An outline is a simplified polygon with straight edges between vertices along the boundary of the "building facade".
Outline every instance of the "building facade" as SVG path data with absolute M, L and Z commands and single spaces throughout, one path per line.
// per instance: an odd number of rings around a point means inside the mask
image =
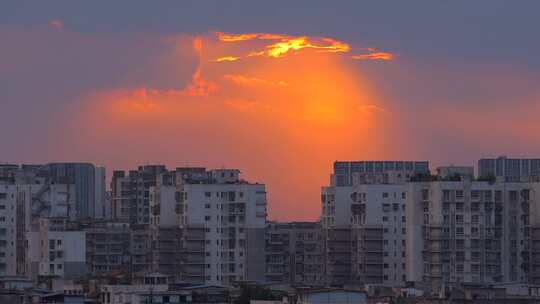
M 114 171 L 111 183 L 111 191 L 112 213 L 113 219 L 127 222 L 131 224 L 149 224 L 150 220 L 149 188 L 156 185 L 156 180 L 158 175 L 167 171 L 166 167 L 162 165 L 145 165 L 137 167 L 137 170 L 130 170 L 126 175 L 126 171 Z
M 321 224 L 323 229 L 324 264 L 325 286 L 341 286 L 349 284 L 368 284 L 386 286 L 404 286 L 406 282 L 406 218 L 405 213 L 406 207 L 405 200 L 407 196 L 407 183 L 418 174 L 426 174 L 423 168 L 428 168 L 428 164 L 419 164 L 417 169 L 412 162 L 393 162 L 395 168 L 395 163 L 401 163 L 398 171 L 368 172 L 355 172 L 350 176 L 351 184 L 347 186 L 332 185 L 322 188 Z M 355 162 L 364 164 L 373 162 Z
M 323 268 L 322 236 L 322 230 L 319 222 L 290 222 L 286 223 L 272 222 L 267 225 L 266 248 L 266 277 L 264 281 L 274 283 L 286 283 L 297 286 L 323 286 L 324 284 L 322 272 Z
M 540 190 L 539 183 L 501 182 L 485 182 L 464 180 L 449 182 L 422 182 L 409 184 L 407 203 L 407 276 L 409 281 L 427 283 L 435 292 L 467 283 L 482 284 L 517 283 L 532 283 L 535 270 L 531 271 L 531 258 L 536 255 L 537 248 L 532 245 L 537 243 L 530 227 L 538 226 L 537 212 Z
M 152 188 L 150 198 L 152 209 L 151 224 L 154 230 L 153 241 L 160 237 L 160 230 L 170 229 L 181 235 L 183 242 L 179 248 L 192 254 L 179 252 L 180 256 L 185 255 L 192 258 L 191 269 L 193 277 L 202 275 L 205 283 L 227 285 L 237 281 L 263 281 L 265 269 L 265 233 L 267 212 L 266 207 L 266 191 L 264 185 L 249 183 L 240 179 L 240 170 L 230 169 L 206 170 L 202 168 L 179 168 L 161 176 L 156 186 Z M 202 272 L 198 266 L 204 262 Z

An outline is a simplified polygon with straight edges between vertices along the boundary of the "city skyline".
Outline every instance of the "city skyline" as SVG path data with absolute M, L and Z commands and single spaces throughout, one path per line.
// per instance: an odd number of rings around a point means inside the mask
M 346 1 L 339 4 L 316 1 L 253 3 L 246 1 L 165 4 L 121 1 L 104 5 L 57 1 L 45 4 L 21 5 L 19 1 L 6 1 L 0 11 L 0 38 L 4 42 L 0 62 L 0 137 L 4 140 L 0 162 L 41 163 L 60 161 L 86 161 L 106 166 L 110 178 L 113 168 L 127 169 L 146 164 L 240 168 L 247 179 L 267 184 L 270 218 L 282 220 L 316 220 L 320 210 L 320 187 L 328 183 L 328 175 L 335 160 L 380 159 L 429 159 L 433 168 L 443 164 L 474 165 L 477 158 L 498 156 L 531 157 L 540 154 L 538 114 L 540 93 L 535 81 L 540 76 L 539 43 L 536 38 L 538 2 L 530 1 L 517 5 L 502 1 L 407 2 L 403 3 Z

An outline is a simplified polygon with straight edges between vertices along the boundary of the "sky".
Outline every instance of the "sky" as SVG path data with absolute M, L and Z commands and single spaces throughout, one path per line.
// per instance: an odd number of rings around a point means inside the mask
M 246 180 L 267 184 L 270 220 L 314 220 L 320 214 L 320 187 L 328 183 L 334 160 L 430 160 L 432 169 L 442 164 L 474 165 L 479 158 L 496 156 L 537 157 L 540 153 L 540 44 L 538 37 L 540 2 L 489 0 L 467 1 L 318 1 L 4 1 L 0 3 L 0 163 L 36 163 L 54 161 L 88 161 L 114 169 L 129 169 L 144 164 L 240 168 Z

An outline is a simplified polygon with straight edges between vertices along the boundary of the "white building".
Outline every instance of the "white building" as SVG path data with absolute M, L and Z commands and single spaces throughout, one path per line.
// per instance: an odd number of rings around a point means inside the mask
M 35 241 L 39 242 L 38 234 L 41 228 L 41 219 L 51 218 L 74 219 L 76 215 L 75 204 L 75 190 L 73 184 L 53 183 L 46 178 L 37 176 L 32 166 L 21 169 L 15 166 L 8 171 L 2 172 L 2 178 L 0 182 L 0 275 L 16 275 L 34 278 L 38 276 L 38 269 L 35 265 L 38 261 L 39 251 Z
M 31 277 L 34 280 L 40 277 L 53 277 L 69 279 L 74 279 L 86 274 L 87 270 L 86 261 L 86 236 L 84 231 L 70 230 L 67 226 L 68 224 L 64 218 L 40 218 L 39 231 L 34 231 L 29 233 L 29 266 Z
M 326 257 L 325 262 L 327 281 L 328 285 L 342 285 L 353 282 L 360 284 L 372 284 L 390 286 L 404 286 L 406 279 L 406 265 L 405 260 L 406 252 L 405 203 L 407 188 L 406 182 L 414 173 L 402 171 L 396 172 L 387 171 L 386 173 L 353 173 L 353 184 L 349 186 L 336 186 L 322 187 L 322 213 L 321 220 L 323 228 L 326 232 Z
M 156 229 L 175 227 L 186 230 L 194 227 L 198 227 L 204 230 L 204 236 L 199 236 L 204 254 L 204 281 L 208 284 L 228 285 L 233 282 L 246 280 L 257 281 L 264 281 L 265 267 L 265 232 L 267 211 L 266 206 L 266 194 L 265 185 L 248 183 L 240 179 L 238 170 L 232 169 L 223 169 L 207 171 L 203 168 L 178 168 L 177 170 L 162 176 L 156 187 L 151 188 L 150 201 L 152 212 L 151 223 Z
M 538 226 L 539 222 L 540 183 L 517 183 L 465 181 L 453 182 L 422 182 L 410 184 L 407 199 L 407 276 L 409 281 L 427 283 L 436 292 L 465 283 L 489 284 L 508 283 L 528 283 L 534 275 L 535 266 L 531 264 L 531 259 L 539 249 L 533 246 L 535 240 L 531 236 L 531 227 Z

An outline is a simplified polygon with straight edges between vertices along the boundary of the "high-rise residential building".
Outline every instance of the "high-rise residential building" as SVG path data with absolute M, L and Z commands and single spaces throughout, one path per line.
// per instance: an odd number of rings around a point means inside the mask
M 81 278 L 87 274 L 85 232 L 79 229 L 78 224 L 71 227 L 68 221 L 65 217 L 59 218 L 49 218 L 39 218 L 39 230 L 28 232 L 28 245 L 29 257 L 28 261 L 29 277 L 39 282 L 44 278 L 51 278 L 74 279 Z
M 539 256 L 540 250 L 534 235 L 535 227 L 539 227 L 538 209 L 540 200 L 540 183 L 514 182 L 491 182 L 464 180 L 460 181 L 443 181 L 410 183 L 406 201 L 407 235 L 407 276 L 409 281 L 426 283 L 432 291 L 437 292 L 468 283 L 484 285 L 503 283 L 532 283 L 537 273 L 534 258 Z
M 156 186 L 151 188 L 150 198 L 152 209 L 151 225 L 154 229 L 152 242 L 161 240 L 164 248 L 156 248 L 155 256 L 165 257 L 165 251 L 171 252 L 166 259 L 174 259 L 175 255 L 188 259 L 180 273 L 190 276 L 195 280 L 202 276 L 205 283 L 227 285 L 237 281 L 264 281 L 265 265 L 265 232 L 267 211 L 265 185 L 247 182 L 241 179 L 239 170 L 229 169 L 206 170 L 202 168 L 180 168 L 161 175 Z M 166 234 L 175 235 L 179 243 L 170 243 Z
M 39 272 L 36 266 L 40 259 L 38 247 L 34 241 L 42 229 L 42 221 L 50 218 L 70 220 L 76 219 L 75 187 L 69 179 L 53 181 L 48 174 L 43 174 L 42 166 L 12 166 L 8 169 L 3 166 L 0 181 L 0 269 L 4 269 L 3 275 L 23 275 L 34 278 L 38 277 Z M 63 275 L 64 271 L 57 274 Z
M 376 174 L 390 172 L 397 172 L 401 173 L 408 178 L 418 174 L 429 174 L 429 162 L 425 161 L 335 161 L 333 167 L 333 173 L 331 177 L 331 185 L 340 186 L 352 186 L 354 173 L 367 174 Z
M 150 219 L 149 192 L 150 187 L 155 186 L 157 177 L 159 174 L 168 172 L 164 165 L 145 165 L 137 167 L 137 170 L 130 170 L 127 175 L 125 171 L 114 171 L 112 176 L 111 189 L 112 191 L 111 196 L 114 219 L 128 222 L 131 224 L 148 224 Z
M 352 184 L 348 186 L 336 186 L 322 187 L 322 210 L 321 221 L 324 233 L 323 237 L 325 250 L 324 263 L 326 285 L 367 284 L 390 286 L 404 286 L 406 281 L 406 269 L 405 258 L 406 254 L 405 201 L 407 189 L 406 182 L 415 175 L 404 171 L 389 171 L 382 173 L 354 173 L 352 177 Z
M 29 229 L 31 220 L 30 213 L 30 207 L 31 193 L 27 187 L 20 187 L 9 184 L 0 184 L 0 276 L 15 275 L 26 275 L 26 233 Z
M 92 163 L 50 163 L 40 168 L 40 171 L 45 172 L 45 177 L 50 178 L 51 181 L 57 183 L 72 183 L 75 187 L 76 215 L 77 219 L 93 218 L 100 217 L 102 213 L 103 196 L 105 192 L 105 168 L 96 168 Z
M 323 275 L 322 229 L 319 222 L 272 222 L 267 225 L 266 248 L 266 282 L 274 282 L 287 283 L 296 286 L 324 286 Z
M 493 176 L 502 181 L 511 182 L 525 182 L 531 180 L 531 178 L 540 178 L 540 159 L 531 159 L 507 158 L 505 155 L 497 158 L 486 158 L 478 160 L 478 177 L 486 177 Z
M 108 274 L 115 275 L 130 274 L 132 269 L 131 262 L 132 258 L 131 253 L 131 231 L 129 223 L 107 222 L 96 222 L 83 228 L 86 235 L 86 259 L 88 271 L 95 275 L 99 275 Z

